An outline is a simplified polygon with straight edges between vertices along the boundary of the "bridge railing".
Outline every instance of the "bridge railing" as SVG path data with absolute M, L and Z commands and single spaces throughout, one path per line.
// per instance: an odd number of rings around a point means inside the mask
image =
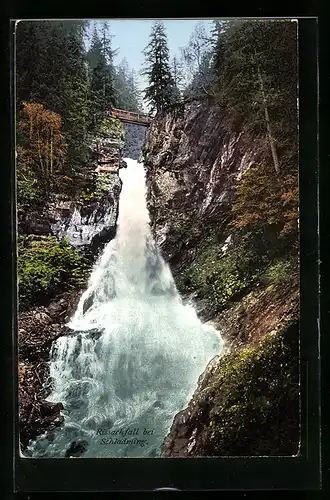
M 129 121 L 136 121 L 141 122 L 148 123 L 151 121 L 151 117 L 146 114 L 137 112 L 133 112 L 114 108 L 112 110 L 107 112 L 107 114 L 110 114 L 119 118 L 125 119 Z

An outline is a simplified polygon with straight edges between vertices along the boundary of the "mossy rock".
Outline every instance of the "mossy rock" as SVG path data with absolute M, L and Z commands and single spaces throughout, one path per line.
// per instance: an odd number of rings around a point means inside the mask
M 230 301 L 236 298 L 249 289 L 258 276 L 258 271 L 252 266 L 250 266 L 249 256 L 243 253 L 240 254 L 231 252 L 225 255 L 222 252 L 220 243 L 215 240 L 210 238 L 203 247 L 199 249 L 196 257 L 179 279 L 181 287 L 187 292 L 197 292 L 199 297 L 208 299 L 216 311 L 219 310 Z
M 207 402 L 210 409 L 207 416 L 208 424 L 204 430 L 205 434 L 203 455 L 217 456 L 226 455 L 293 455 L 298 452 L 299 432 L 299 380 L 298 349 L 298 319 L 284 322 L 278 333 L 265 335 L 258 344 L 246 347 L 237 352 L 224 355 L 220 360 L 209 384 L 205 389 L 203 400 Z
M 116 184 L 116 180 L 117 174 L 107 173 L 98 173 L 95 179 L 94 185 L 92 187 L 88 187 L 82 191 L 81 191 L 79 195 L 79 199 L 86 202 L 93 201 L 97 201 L 101 200 L 104 196 L 109 194 L 111 188 Z
M 112 117 L 108 117 L 102 119 L 98 126 L 97 131 L 97 135 L 106 138 L 111 138 L 118 139 L 124 142 L 125 138 L 125 134 L 124 127 L 121 121 L 116 118 Z

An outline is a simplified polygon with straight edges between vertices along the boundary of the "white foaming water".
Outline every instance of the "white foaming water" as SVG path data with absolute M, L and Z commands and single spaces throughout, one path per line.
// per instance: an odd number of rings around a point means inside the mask
M 48 400 L 63 403 L 64 426 L 37 438 L 28 448 L 29 455 L 41 457 L 63 457 L 73 441 L 84 450 L 82 457 L 160 457 L 161 446 L 176 413 L 186 407 L 197 385 L 197 381 L 207 364 L 222 348 L 221 336 L 214 328 L 201 324 L 192 306 L 184 306 L 178 293 L 169 267 L 163 260 L 151 237 L 147 207 L 144 166 L 127 158 L 128 168 L 120 171 L 123 184 L 120 200 L 117 236 L 105 248 L 91 275 L 88 288 L 82 296 L 76 312 L 69 325 L 73 332 L 58 339 L 51 352 L 50 374 L 54 382 L 53 391 Z

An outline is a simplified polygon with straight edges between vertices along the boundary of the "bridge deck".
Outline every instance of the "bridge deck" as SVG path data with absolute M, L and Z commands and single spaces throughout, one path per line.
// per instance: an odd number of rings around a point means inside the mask
M 135 124 L 137 125 L 144 126 L 148 127 L 149 126 L 152 119 L 150 116 L 144 113 L 134 112 L 112 108 L 114 109 L 109 110 L 108 113 L 109 114 L 116 117 L 122 121 L 122 122 Z

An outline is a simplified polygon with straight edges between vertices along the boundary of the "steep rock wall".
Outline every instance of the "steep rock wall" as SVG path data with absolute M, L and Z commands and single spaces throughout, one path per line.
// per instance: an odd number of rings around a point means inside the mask
M 198 273 L 203 255 L 199 249 L 212 250 L 215 260 L 234 253 L 237 239 L 230 226 L 231 209 L 237 185 L 244 171 L 269 160 L 269 146 L 263 138 L 251 136 L 244 128 L 234 130 L 220 108 L 206 102 L 191 105 L 175 113 L 159 116 L 150 126 L 142 153 L 146 171 L 147 187 L 147 200 L 153 233 L 165 259 L 170 265 L 178 287 L 184 300 L 192 301 L 201 320 L 208 321 L 220 330 L 225 342 L 224 353 L 212 361 L 200 378 L 194 395 L 188 406 L 176 416 L 169 434 L 164 442 L 163 455 L 167 457 L 183 457 L 237 455 L 291 455 L 299 452 L 299 406 L 298 343 L 299 283 L 296 277 L 286 282 L 285 286 L 259 281 L 252 284 L 219 308 L 207 298 L 200 299 L 198 288 L 188 293 L 185 283 L 188 268 L 195 267 Z
M 243 172 L 255 164 L 264 160 L 268 153 L 263 142 L 251 137 L 243 131 L 232 131 L 228 126 L 227 120 L 218 106 L 203 104 L 191 105 L 178 114 L 168 114 L 153 122 L 148 131 L 143 151 L 143 158 L 146 169 L 147 187 L 148 191 L 147 198 L 153 232 L 165 258 L 171 264 L 174 274 L 193 259 L 196 241 L 200 236 L 202 228 L 223 224 L 226 219 L 225 214 L 229 210 L 235 184 Z M 189 238 L 184 230 L 185 224 L 189 226 Z M 228 235 L 224 235 L 224 244 Z
M 22 207 L 18 207 L 18 231 L 20 235 L 27 234 L 31 235 L 52 236 L 56 238 L 66 237 L 74 247 L 89 247 L 92 252 L 96 254 L 104 244 L 113 239 L 116 233 L 116 223 L 118 215 L 119 196 L 121 191 L 121 181 L 118 174 L 119 170 L 127 165 L 122 160 L 118 166 L 118 149 L 121 145 L 111 138 L 97 138 L 90 141 L 89 153 L 90 161 L 90 166 L 88 174 L 84 180 L 84 185 L 95 185 L 98 192 L 85 197 L 78 191 L 76 195 L 71 198 L 67 196 L 63 199 L 58 199 L 54 197 L 46 202 L 44 206 L 37 209 L 26 210 Z M 110 164 L 111 172 L 98 172 L 99 165 L 108 167 Z

